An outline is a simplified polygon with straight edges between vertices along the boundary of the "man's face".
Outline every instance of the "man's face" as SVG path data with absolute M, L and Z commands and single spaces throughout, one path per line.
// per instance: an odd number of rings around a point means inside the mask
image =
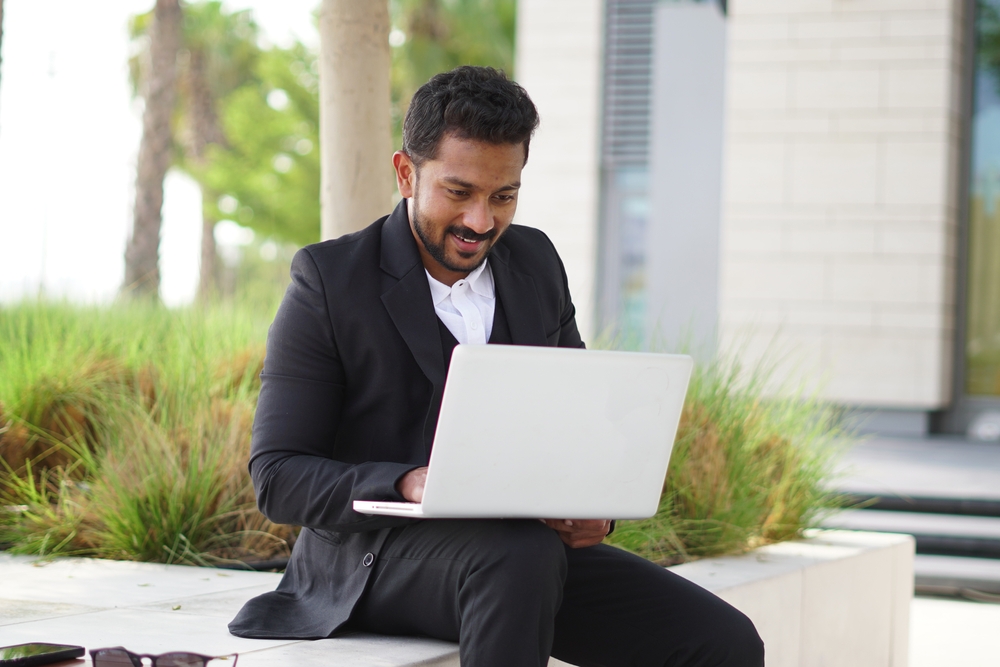
M 399 151 L 393 157 L 400 194 L 409 200 L 409 220 L 425 267 L 434 278 L 449 285 L 469 274 L 485 261 L 492 247 L 509 226 L 514 216 L 524 159 L 523 144 L 491 144 L 444 135 L 439 145 L 436 158 L 427 160 L 417 169 L 408 156 Z

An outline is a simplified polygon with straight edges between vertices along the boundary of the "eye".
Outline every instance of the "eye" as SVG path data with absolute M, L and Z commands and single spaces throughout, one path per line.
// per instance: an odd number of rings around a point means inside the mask
M 502 203 L 507 203 L 515 201 L 516 195 L 512 194 L 499 194 L 495 196 L 495 200 L 496 199 Z
M 449 189 L 448 192 L 454 196 L 459 197 L 463 197 L 468 196 L 468 192 L 463 190 L 453 189 Z

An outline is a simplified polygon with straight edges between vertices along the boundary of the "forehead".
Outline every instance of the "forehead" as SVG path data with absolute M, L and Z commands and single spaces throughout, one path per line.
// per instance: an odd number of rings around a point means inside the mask
M 422 164 L 420 170 L 433 178 L 451 178 L 463 180 L 483 187 L 514 183 L 519 181 L 524 162 L 524 144 L 495 144 L 462 138 L 449 134 L 441 138 L 435 158 L 427 160 Z

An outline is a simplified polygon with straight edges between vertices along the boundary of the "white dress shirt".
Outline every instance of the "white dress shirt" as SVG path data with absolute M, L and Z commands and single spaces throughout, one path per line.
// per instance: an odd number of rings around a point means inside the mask
M 436 313 L 458 342 L 464 344 L 486 344 L 492 332 L 496 298 L 492 273 L 487 261 L 466 277 L 457 281 L 450 287 L 438 281 L 427 272 L 428 281 Z

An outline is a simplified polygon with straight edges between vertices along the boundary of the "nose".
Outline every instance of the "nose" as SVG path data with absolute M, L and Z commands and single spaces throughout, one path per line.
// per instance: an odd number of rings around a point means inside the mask
M 492 229 L 494 224 L 492 209 L 488 200 L 474 203 L 466 213 L 464 220 L 465 225 L 478 234 L 482 234 L 486 233 Z

